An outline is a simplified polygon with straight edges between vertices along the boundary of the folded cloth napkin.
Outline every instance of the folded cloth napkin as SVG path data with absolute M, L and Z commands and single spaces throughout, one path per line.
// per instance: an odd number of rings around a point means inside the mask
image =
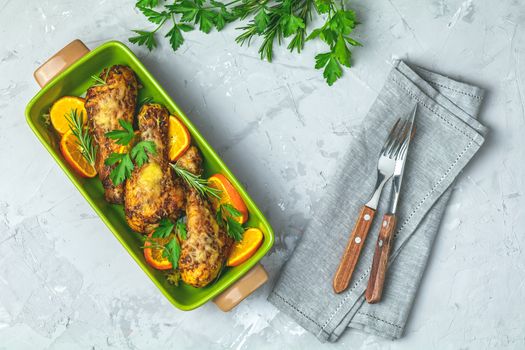
M 418 67 L 411 68 L 402 61 L 395 61 L 385 84 L 364 120 L 360 131 L 350 144 L 328 189 L 320 207 L 312 218 L 292 256 L 283 268 L 280 278 L 269 296 L 269 301 L 322 341 L 336 341 L 346 328 L 350 327 L 391 339 L 401 337 L 437 231 L 452 190 L 452 185 L 459 174 L 483 143 L 487 129 L 475 119 L 484 95 L 480 88 L 460 82 Z M 339 295 L 332 290 L 332 280 L 361 206 L 367 201 L 374 188 L 377 163 L 380 150 L 395 120 L 410 113 L 417 102 L 418 106 L 415 122 L 417 129 L 408 154 L 398 211 L 398 222 L 381 303 L 371 305 L 363 302 L 381 219 L 388 205 L 391 184 L 385 186 L 377 213 L 348 289 Z

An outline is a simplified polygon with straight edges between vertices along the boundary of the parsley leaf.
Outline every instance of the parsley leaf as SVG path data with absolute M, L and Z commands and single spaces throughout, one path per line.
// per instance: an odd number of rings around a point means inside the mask
M 342 76 L 342 70 L 340 65 L 334 57 L 330 57 L 326 66 L 323 72 L 323 75 L 330 86 L 339 78 Z
M 346 10 L 337 10 L 329 22 L 329 26 L 334 32 L 346 35 L 350 34 L 355 27 L 356 23 L 355 22 L 355 13 L 352 11 Z
M 228 236 L 229 236 L 237 242 L 241 240 L 243 236 L 244 230 L 242 226 L 239 222 L 235 220 L 230 217 L 229 217 L 225 220 L 227 220 L 227 232 Z
M 115 186 L 117 186 L 122 183 L 123 183 L 125 179 L 130 177 L 133 169 L 134 169 L 134 165 L 128 153 L 113 153 L 103 162 L 107 165 L 111 166 L 117 164 L 110 172 L 110 178 Z
M 323 26 L 312 31 L 306 40 L 311 40 L 318 37 L 329 46 L 330 52 L 319 54 L 315 57 L 316 62 L 315 69 L 324 68 L 323 75 L 329 85 L 331 85 L 342 76 L 342 66 L 351 67 L 351 52 L 349 49 L 348 44 L 352 46 L 361 46 L 360 43 L 348 36 L 353 30 L 357 24 L 354 12 L 350 10 L 336 9 L 332 2 L 329 13 L 331 16 Z M 324 6 L 328 3 L 330 3 L 334 0 L 316 0 L 317 6 Z
M 183 44 L 184 40 L 180 28 L 176 25 L 172 26 L 174 27 L 164 36 L 169 38 L 169 41 L 172 48 L 175 51 Z
M 181 31 L 186 32 L 192 31 L 194 29 L 191 25 L 185 24 L 177 24 L 175 23 L 173 27 L 168 32 L 165 36 L 165 37 L 169 38 L 169 42 L 173 50 L 176 51 L 184 42 L 184 38 Z
M 110 171 L 110 178 L 114 185 L 118 185 L 131 176 L 135 164 L 140 167 L 149 160 L 148 154 L 156 155 L 156 144 L 152 141 L 139 141 L 130 151 L 123 153 L 113 153 L 105 160 L 105 164 L 110 166 L 117 165 Z M 113 130 L 104 134 L 109 138 L 115 140 L 117 144 L 124 145 L 129 145 L 135 135 L 132 124 L 120 118 L 119 123 L 123 129 Z
M 165 238 L 169 237 L 172 231 L 175 226 L 168 218 L 162 218 L 159 223 L 159 225 L 154 231 L 152 234 L 152 238 Z
M 266 28 L 268 27 L 269 21 L 269 17 L 267 13 L 264 8 L 261 8 L 257 15 L 254 17 L 254 21 L 257 32 L 258 33 L 263 33 Z
M 176 223 L 176 231 L 181 240 L 186 240 L 187 238 L 187 228 L 183 218 L 182 217 L 178 219 Z
M 222 204 L 221 206 L 223 210 L 227 213 L 228 216 L 232 217 L 237 218 L 241 216 L 241 213 L 234 207 L 230 204 Z
M 174 236 L 164 247 L 164 249 L 162 255 L 163 257 L 168 259 L 171 263 L 174 270 L 178 268 L 178 261 L 180 256 L 181 250 L 179 243 L 176 237 Z
M 230 204 L 221 204 L 218 208 L 216 214 L 217 222 L 222 226 L 226 228 L 227 235 L 236 241 L 242 240 L 244 229 L 240 223 L 234 219 L 241 216 L 241 213 Z
M 344 38 L 350 45 L 355 46 L 364 46 L 361 43 L 349 37 L 344 37 Z
M 178 28 L 184 32 L 188 32 L 193 30 L 194 29 L 191 25 L 185 24 L 177 24 Z
M 282 28 L 284 36 L 284 37 L 288 37 L 296 33 L 297 33 L 298 29 L 300 28 L 304 29 L 305 25 L 302 19 L 296 16 L 292 15 L 286 15 L 284 16 L 283 16 L 280 23 L 281 23 Z
M 159 0 L 138 0 L 136 4 L 136 7 L 140 8 L 143 7 L 147 7 L 152 8 L 157 6 L 159 2 Z
M 124 129 L 120 130 L 119 129 L 110 131 L 104 134 L 105 136 L 111 139 L 116 140 L 116 143 L 120 145 L 128 145 L 135 136 L 132 124 L 122 119 L 118 120 L 120 126 Z
M 152 141 L 139 141 L 131 150 L 131 158 L 135 161 L 136 165 L 140 167 L 149 160 L 148 153 L 152 155 L 157 155 L 156 148 L 156 144 Z
M 195 18 L 198 12 L 198 8 L 195 2 L 187 0 L 182 1 L 173 3 L 174 4 L 165 6 L 173 13 L 181 14 L 182 15 L 180 19 L 181 22 L 192 22 Z
M 156 48 L 157 44 L 154 36 L 155 32 L 152 32 L 140 30 L 133 30 L 134 33 L 138 34 L 137 36 L 131 37 L 128 40 L 132 43 L 140 45 L 145 45 L 148 49 L 150 51 L 154 49 L 152 48 Z
M 215 18 L 215 26 L 218 31 L 222 30 L 225 27 L 226 23 L 226 18 L 224 14 L 224 11 L 218 12 Z
M 322 53 L 315 56 L 316 63 L 315 68 L 318 69 L 323 68 L 327 63 L 331 56 L 331 53 L 329 52 L 327 53 Z
M 165 20 L 171 15 L 169 13 L 165 11 L 161 12 L 158 12 L 147 7 L 138 7 L 141 12 L 146 16 L 149 21 L 155 24 L 160 24 Z
M 306 39 L 307 41 L 315 39 L 319 37 L 322 31 L 322 28 L 316 28 L 310 33 Z
M 340 64 L 341 64 L 345 66 L 350 67 L 350 62 L 351 52 L 349 51 L 345 41 L 342 35 L 340 34 L 337 40 L 336 44 L 334 48 L 334 56 Z
M 171 239 L 167 243 L 163 245 L 158 242 L 154 242 L 159 249 L 162 249 L 162 256 L 170 261 L 172 266 L 175 271 L 179 267 L 180 247 L 179 242 L 176 235 L 172 235 L 173 229 L 175 225 L 170 219 L 166 218 L 162 218 L 159 223 L 159 225 L 152 234 L 150 238 L 169 238 L 171 235 Z M 179 225 L 180 218 L 177 222 L 177 228 Z
M 203 32 L 207 34 L 210 32 L 214 25 L 217 17 L 217 13 L 208 10 L 200 9 L 197 14 L 196 18 L 199 24 L 199 29 Z
M 157 249 L 162 249 L 162 256 L 170 261 L 174 270 L 178 269 L 178 262 L 180 255 L 181 250 L 180 245 L 178 241 L 177 236 L 172 234 L 173 230 L 177 224 L 177 230 L 179 230 L 181 219 L 177 220 L 175 225 L 170 219 L 166 218 L 162 218 L 159 223 L 159 225 L 152 234 L 151 238 L 146 238 L 150 240 L 150 246 L 154 246 L 156 250 Z M 157 240 L 152 240 L 152 238 L 165 239 L 170 238 L 168 242 L 164 245 Z M 180 236 L 180 232 L 177 234 Z M 184 223 L 183 223 L 185 229 Z
M 330 6 L 332 2 L 331 0 L 315 0 L 315 4 L 316 8 L 319 13 L 324 14 L 329 12 L 331 8 L 331 6 Z

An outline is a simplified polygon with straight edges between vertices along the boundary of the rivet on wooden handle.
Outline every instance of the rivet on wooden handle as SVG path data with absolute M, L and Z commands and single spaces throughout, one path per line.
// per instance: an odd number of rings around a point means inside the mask
M 338 268 L 334 276 L 333 283 L 333 288 L 335 293 L 341 293 L 348 287 L 353 273 L 357 264 L 358 259 L 366 238 L 376 211 L 366 206 L 363 206 L 352 231 Z
M 56 76 L 68 67 L 90 51 L 81 40 L 76 39 L 67 45 L 55 54 L 34 71 L 34 77 L 40 87 L 44 86 Z
M 222 311 L 226 312 L 232 309 L 262 285 L 268 280 L 268 275 L 262 264 L 257 264 L 241 278 L 218 296 L 213 301 Z
M 384 215 L 375 249 L 372 266 L 365 295 L 367 302 L 371 304 L 379 302 L 381 299 L 388 266 L 388 261 L 397 220 L 395 215 Z

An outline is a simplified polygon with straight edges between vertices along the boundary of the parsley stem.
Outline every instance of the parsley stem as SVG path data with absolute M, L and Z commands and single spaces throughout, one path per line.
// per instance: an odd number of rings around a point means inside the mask
M 166 22 L 167 18 L 164 18 L 157 27 L 157 28 L 152 31 L 152 33 L 156 33 L 164 24 Z

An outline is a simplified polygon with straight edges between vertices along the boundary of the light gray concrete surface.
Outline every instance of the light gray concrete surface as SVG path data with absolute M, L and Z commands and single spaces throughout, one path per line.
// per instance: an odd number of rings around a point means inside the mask
M 207 35 L 195 31 L 186 35 L 186 45 L 174 54 L 164 41 L 154 53 L 130 46 L 225 160 L 269 218 L 276 231 L 276 246 L 263 261 L 273 280 L 230 313 L 221 313 L 212 303 L 187 314 L 172 307 L 128 255 L 32 134 L 24 119 L 24 106 L 38 90 L 31 73 L 39 64 L 69 41 L 80 37 L 91 49 L 110 39 L 127 41 L 130 29 L 149 27 L 130 1 L 20 1 L 0 0 L 0 273 L 0 349 L 104 349 L 108 348 L 247 349 L 271 348 L 290 349 L 525 349 L 525 185 L 525 3 L 521 0 L 490 1 L 428 0 L 351 1 L 362 22 L 355 35 L 365 46 L 354 51 L 354 66 L 330 89 L 313 66 L 313 56 L 323 48 L 321 43 L 311 43 L 300 56 L 279 48 L 273 64 L 259 61 L 256 47 L 239 47 L 234 41 L 235 25 Z M 491 131 L 486 144 L 457 184 L 403 339 L 393 342 L 355 331 L 348 332 L 337 344 L 322 344 L 265 301 L 281 265 L 295 245 L 350 139 L 382 86 L 392 57 L 399 57 L 480 85 L 488 91 L 481 118 Z

